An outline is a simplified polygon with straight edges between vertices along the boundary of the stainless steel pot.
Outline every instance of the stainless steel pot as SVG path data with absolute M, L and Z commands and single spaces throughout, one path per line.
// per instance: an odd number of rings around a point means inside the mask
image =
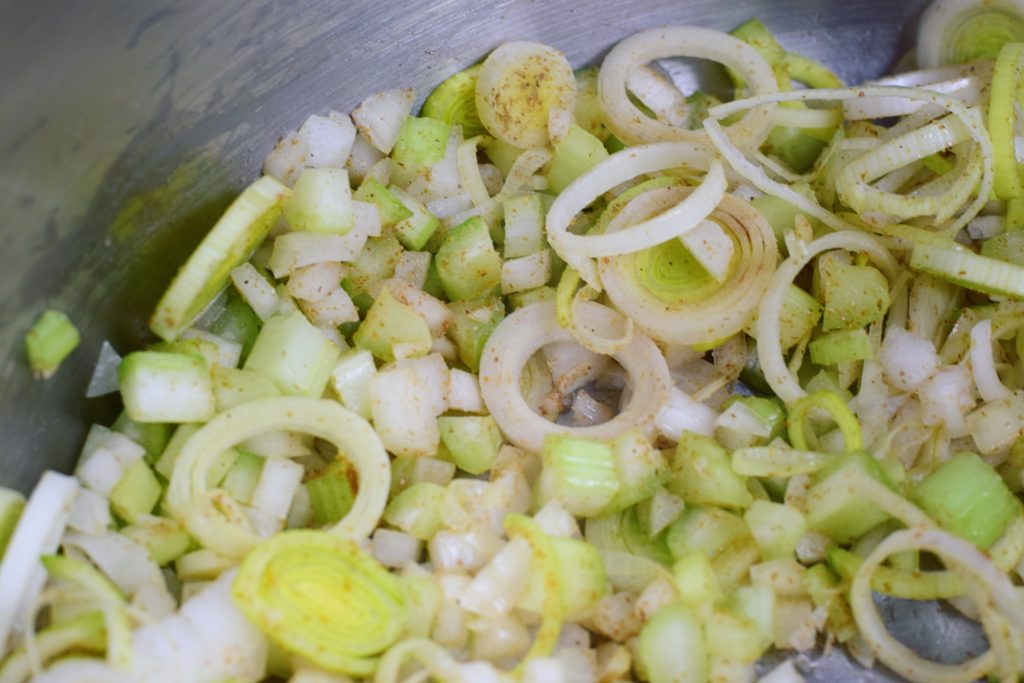
M 259 172 L 259 163 L 281 133 L 298 125 L 308 113 L 351 109 L 362 97 L 385 87 L 414 85 L 422 95 L 445 76 L 477 60 L 501 42 L 512 39 L 538 40 L 561 48 L 576 66 L 598 59 L 615 41 L 641 28 L 669 24 L 693 24 L 728 29 L 753 16 L 761 17 L 786 46 L 823 61 L 852 83 L 885 73 L 906 49 L 925 0 L 577 0 L 307 0 L 129 1 L 1 0 L 0 5 L 0 400 L 0 484 L 28 490 L 44 468 L 70 470 L 89 422 L 111 420 L 119 407 L 111 400 L 86 400 L 83 395 L 103 339 L 124 352 L 148 339 L 146 321 L 156 299 L 185 256 L 234 195 Z M 82 345 L 51 381 L 33 381 L 24 358 L 22 337 L 34 318 L 48 306 L 67 310 L 82 331 Z M 842 656 L 820 662 L 816 681 L 861 677 Z M 926 643 L 931 637 L 916 624 L 935 621 L 914 619 L 902 630 Z

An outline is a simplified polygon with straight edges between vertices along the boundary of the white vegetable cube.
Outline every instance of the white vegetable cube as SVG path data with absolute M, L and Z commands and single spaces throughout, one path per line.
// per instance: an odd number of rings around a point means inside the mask
M 212 419 L 217 409 L 210 372 L 205 360 L 201 357 L 187 354 L 141 351 L 127 355 L 119 368 L 119 380 L 126 411 L 131 419 L 137 422 L 162 422 L 166 423 L 203 422 Z
M 275 146 L 273 150 L 263 162 L 263 173 L 277 179 L 290 187 L 295 183 L 306 162 L 308 151 L 308 146 L 304 139 L 293 131 L 284 136 Z
M 530 255 L 503 261 L 501 269 L 501 288 L 504 295 L 531 289 L 545 285 L 551 277 L 551 253 L 546 249 Z
M 397 455 L 426 456 L 436 453 L 440 438 L 434 407 L 425 394 L 427 387 L 422 386 L 416 372 L 409 368 L 394 368 L 376 373 L 370 384 L 371 407 L 374 426 L 387 450 Z
M 269 515 L 282 522 L 286 519 L 294 496 L 301 482 L 304 472 L 303 466 L 287 458 L 275 457 L 269 457 L 265 461 L 259 482 L 252 496 L 251 503 L 252 507 Z
M 353 201 L 354 229 L 370 237 L 376 237 L 381 235 L 382 231 L 382 222 L 380 212 L 377 206 L 371 203 L 359 201 Z
M 338 262 L 323 262 L 302 267 L 295 270 L 291 273 L 287 285 L 288 294 L 298 299 L 309 302 L 318 302 L 337 288 L 348 272 L 348 265 Z
M 925 382 L 935 371 L 939 363 L 939 359 L 932 342 L 898 327 L 893 326 L 887 330 L 879 355 L 879 359 L 882 365 L 886 380 L 895 388 L 906 391 L 913 391 Z
M 395 268 L 395 278 L 407 282 L 418 290 L 422 290 L 427 279 L 431 257 L 430 252 L 423 252 L 403 251 L 399 258 Z
M 327 262 L 352 262 L 358 257 L 367 241 L 367 235 L 357 230 L 352 230 L 343 235 L 307 232 L 293 232 L 282 235 L 275 239 L 272 253 L 268 265 L 275 278 L 282 278 L 305 266 Z
M 328 117 L 313 115 L 306 119 L 298 132 L 298 137 L 306 142 L 307 152 L 306 166 L 314 167 L 330 167 L 339 168 L 345 165 L 348 160 L 356 135 L 356 129 L 348 115 L 337 111 L 331 111 Z
M 385 154 L 390 153 L 397 139 L 402 126 L 412 108 L 416 92 L 411 88 L 406 88 L 380 92 L 365 99 L 352 113 L 352 118 L 360 134 L 373 146 Z
M 450 379 L 449 369 L 443 357 L 437 353 L 432 353 L 424 357 L 408 359 L 401 359 L 396 362 L 396 367 L 409 368 L 415 372 L 424 397 L 431 412 L 436 416 L 440 415 L 448 409 L 448 399 Z
M 274 314 L 278 312 L 280 302 L 273 284 L 266 278 L 250 263 L 246 262 L 234 269 L 231 273 L 231 280 L 237 290 L 261 320 L 265 321 Z
M 301 310 L 308 316 L 312 323 L 318 327 L 331 327 L 350 322 L 356 322 L 360 319 L 358 310 L 348 294 L 344 289 L 339 286 L 317 302 L 303 302 L 300 306 Z
M 370 382 L 377 372 L 372 353 L 359 349 L 351 349 L 341 356 L 331 373 L 331 386 L 345 407 L 366 419 L 370 419 L 372 415 L 370 397 Z
M 382 159 L 383 154 L 369 143 L 363 135 L 357 133 L 354 140 L 346 166 L 353 181 L 361 183 L 372 166 Z
M 295 184 L 293 192 L 284 205 L 284 215 L 293 229 L 299 231 L 330 233 L 342 235 L 350 231 L 354 224 L 354 216 L 352 204 L 352 195 L 347 170 L 339 168 L 306 168 L 301 174 Z
M 506 199 L 503 204 L 505 237 L 503 254 L 506 259 L 516 258 L 536 253 L 544 249 L 544 213 L 541 197 L 536 193 Z
M 88 488 L 82 488 L 78 492 L 73 503 L 68 521 L 68 527 L 73 530 L 92 535 L 98 535 L 107 531 L 112 522 L 109 503 L 102 495 Z
M 278 388 L 286 394 L 318 398 L 322 395 L 338 357 L 339 351 L 322 332 L 315 327 L 301 314 L 293 313 L 269 319 L 259 333 L 245 364 L 245 369 L 252 370 L 273 381 Z
M 402 532 L 382 528 L 378 528 L 373 534 L 371 546 L 371 553 L 376 560 L 387 567 L 400 568 L 417 562 L 422 551 L 422 542 L 412 536 Z
M 100 448 L 93 452 L 88 459 L 81 463 L 77 469 L 76 474 L 84 486 L 105 498 L 122 477 L 124 472 L 124 468 L 109 450 Z
M 676 442 L 684 431 L 690 431 L 707 436 L 713 436 L 715 425 L 718 415 L 715 411 L 703 403 L 696 401 L 688 395 L 677 388 L 673 388 L 669 399 L 655 418 L 655 424 L 661 434 Z
M 481 414 L 486 412 L 480 391 L 479 382 L 476 376 L 468 372 L 457 369 L 451 369 L 449 373 L 449 407 L 453 410 L 464 412 Z
M 217 353 L 214 363 L 222 367 L 229 368 L 237 367 L 242 351 L 242 344 L 203 330 L 192 328 L 182 334 L 182 339 L 196 339 L 209 342 L 215 345 Z

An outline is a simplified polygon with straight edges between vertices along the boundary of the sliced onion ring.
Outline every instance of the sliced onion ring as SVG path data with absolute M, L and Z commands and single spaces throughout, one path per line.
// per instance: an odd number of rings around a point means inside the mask
M 679 56 L 709 59 L 725 65 L 741 75 L 756 94 L 777 92 L 777 82 L 772 68 L 756 49 L 734 37 L 716 30 L 695 27 L 674 26 L 657 28 L 637 33 L 619 42 L 604 59 L 599 74 L 598 89 L 606 124 L 619 139 L 631 145 L 679 140 L 698 142 L 707 140 L 704 133 L 680 128 L 649 118 L 632 103 L 627 94 L 627 82 L 634 69 L 655 60 Z M 772 125 L 771 116 L 774 107 L 768 106 L 751 110 L 741 120 L 729 127 L 730 136 L 741 148 L 756 149 L 764 141 Z
M 986 60 L 972 63 L 907 72 L 863 84 L 869 86 L 890 86 L 919 88 L 951 96 L 968 105 L 979 104 L 983 88 L 991 79 L 993 63 Z M 845 118 L 851 120 L 874 119 L 908 115 L 916 112 L 926 105 L 918 101 L 911 101 L 901 97 L 866 97 L 846 100 L 843 105 Z
M 633 428 L 650 429 L 659 410 L 668 397 L 671 385 L 667 364 L 657 346 L 646 336 L 635 332 L 630 343 L 612 356 L 628 373 L 633 391 L 632 397 L 621 413 L 604 423 L 587 427 L 574 428 L 549 422 L 532 410 L 522 396 L 520 382 L 523 368 L 534 353 L 548 344 L 573 340 L 572 333 L 559 326 L 554 302 L 540 302 L 522 308 L 505 318 L 489 338 L 481 356 L 480 381 L 483 400 L 504 434 L 514 444 L 531 451 L 541 451 L 546 434 L 568 434 L 602 439 L 613 438 Z M 621 328 L 621 316 L 611 309 L 593 302 L 580 302 L 574 314 L 591 328 L 599 330 Z
M 727 185 L 722 163 L 714 158 L 707 144 L 686 142 L 652 144 L 626 149 L 614 154 L 574 181 L 555 200 L 547 213 L 546 226 L 548 240 L 559 256 L 577 271 L 583 280 L 600 292 L 600 284 L 596 267 L 589 259 L 604 256 L 613 256 L 643 250 L 679 236 L 697 225 L 711 213 L 724 195 Z M 568 232 L 568 226 L 576 215 L 604 193 L 622 183 L 641 175 L 678 167 L 689 167 L 708 171 L 704 180 L 694 191 L 675 206 L 656 217 L 615 233 L 596 235 L 578 235 Z

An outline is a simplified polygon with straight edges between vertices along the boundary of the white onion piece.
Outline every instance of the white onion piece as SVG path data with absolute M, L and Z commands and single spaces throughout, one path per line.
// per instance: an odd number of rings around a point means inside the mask
M 67 525 L 69 529 L 88 534 L 97 535 L 106 532 L 112 522 L 109 500 L 88 488 L 80 488 L 73 503 Z
M 782 263 L 772 277 L 759 307 L 757 322 L 757 347 L 759 360 L 767 382 L 778 397 L 789 404 L 807 395 L 786 365 L 780 343 L 780 322 L 779 317 L 788 287 L 807 263 L 818 254 L 834 249 L 866 252 L 875 264 L 892 284 L 899 272 L 898 264 L 884 247 L 875 239 L 865 233 L 849 231 L 843 231 L 826 235 L 814 241 Z
M 86 398 L 93 398 L 114 393 L 119 390 L 118 369 L 121 361 L 121 357 L 109 342 L 104 339 L 93 373 L 86 391 Z
M 864 85 L 910 87 L 923 89 L 951 96 L 968 105 L 979 104 L 983 88 L 991 79 L 993 64 L 987 60 L 968 64 L 942 67 L 904 73 L 865 83 Z M 914 102 L 898 97 L 867 97 L 844 101 L 843 108 L 847 120 L 874 119 L 908 115 L 920 111 L 926 104 L 919 102 Z
M 449 407 L 453 410 L 481 414 L 486 412 L 481 395 L 478 381 L 475 375 L 457 368 L 452 368 L 449 372 Z
M 660 433 L 664 436 L 674 441 L 678 441 L 684 431 L 690 431 L 710 437 L 714 435 L 715 423 L 719 415 L 708 406 L 695 400 L 678 388 L 673 387 L 670 396 L 656 416 L 655 423 Z
M 90 535 L 74 532 L 68 532 L 63 539 L 62 545 L 81 551 L 119 588 L 130 596 L 146 583 L 164 583 L 159 568 L 151 558 L 148 551 L 145 547 L 122 534 L 111 531 L 100 535 Z
M 976 113 L 954 98 L 926 90 L 888 86 L 868 86 L 857 88 L 802 90 L 762 95 L 718 105 L 709 109 L 704 125 L 710 140 L 735 171 L 762 191 L 785 200 L 836 230 L 847 230 L 853 227 L 822 207 L 815 201 L 802 196 L 787 186 L 770 179 L 764 170 L 749 161 L 725 133 L 719 121 L 736 113 L 767 103 L 779 103 L 787 101 L 845 101 L 866 97 L 895 97 L 942 106 L 961 122 L 978 147 L 981 167 L 980 181 L 975 188 L 965 170 L 963 185 L 976 192 L 976 197 L 947 228 L 951 234 L 957 232 L 978 214 L 987 202 L 992 190 L 994 173 L 993 153 L 990 139 L 981 119 Z M 949 207 L 951 213 L 957 207 Z
M 612 438 L 633 428 L 650 429 L 659 410 L 668 397 L 671 385 L 667 366 L 661 353 L 650 339 L 635 333 L 630 344 L 613 356 L 629 374 L 634 393 L 624 410 L 614 418 L 602 424 L 583 428 L 572 428 L 551 423 L 533 411 L 522 397 L 520 379 L 524 367 L 535 351 L 548 344 L 572 340 L 571 333 L 559 326 L 553 302 L 542 302 L 523 307 L 504 319 L 488 340 L 481 357 L 480 376 L 481 392 L 485 403 L 504 434 L 513 443 L 531 451 L 540 451 L 546 434 L 552 433 L 576 435 L 597 438 Z M 581 319 L 603 327 L 613 326 L 620 315 L 605 307 L 591 302 L 582 302 L 575 312 Z
M 991 650 L 957 665 L 949 666 L 925 660 L 891 636 L 874 605 L 871 589 L 871 578 L 876 569 L 892 554 L 910 550 L 922 550 L 936 554 L 967 583 L 979 589 L 985 597 L 981 609 L 999 614 L 1018 630 L 1024 630 L 1024 606 L 1013 585 L 988 557 L 969 542 L 938 529 L 917 527 L 891 533 L 864 561 L 853 580 L 850 591 L 850 603 L 860 632 L 876 656 L 892 670 L 910 680 L 925 683 L 966 683 L 983 677 L 995 666 L 995 654 Z
M 351 116 L 359 133 L 372 145 L 385 154 L 389 154 L 394 146 L 404 121 L 411 111 L 416 92 L 411 88 L 385 91 L 375 94 L 367 98 L 352 112 Z
M 474 206 L 481 206 L 489 200 L 490 196 L 484 183 L 477 158 L 477 147 L 484 136 L 476 136 L 461 143 L 458 148 L 457 154 L 458 168 L 462 183 L 468 192 Z
M 626 85 L 628 90 L 642 103 L 655 114 L 660 121 L 675 127 L 684 127 L 688 121 L 690 108 L 683 93 L 671 82 L 652 68 L 646 65 L 640 65 L 629 74 Z
M 707 145 L 690 142 L 672 142 L 646 145 L 623 150 L 606 159 L 571 183 L 554 201 L 547 214 L 546 225 L 548 241 L 562 259 L 575 269 L 586 282 L 596 289 L 601 289 L 596 268 L 589 258 L 618 255 L 640 251 L 677 237 L 695 227 L 711 213 L 724 195 L 727 184 L 721 162 L 713 158 Z M 576 215 L 597 198 L 618 185 L 638 176 L 677 167 L 688 167 L 708 171 L 700 185 L 675 206 L 655 217 L 616 232 L 599 235 L 576 235 L 568 231 L 569 224 Z
M 356 134 L 356 129 L 348 115 L 333 110 L 328 117 L 313 115 L 307 118 L 298 131 L 298 137 L 305 141 L 307 148 L 306 165 L 310 167 L 321 167 L 340 168 L 344 167 L 349 157 Z
M 531 553 L 529 545 L 522 538 L 513 538 L 478 572 L 470 584 L 457 598 L 459 605 L 469 612 L 485 616 L 499 616 L 507 613 L 513 608 L 521 593 L 525 589 L 530 575 Z
M 928 340 L 899 327 L 890 327 L 887 331 L 878 357 L 887 381 L 891 386 L 904 391 L 914 391 L 933 374 L 939 363 L 939 359 L 933 344 Z
M 397 367 L 378 372 L 370 381 L 370 397 L 374 428 L 386 449 L 395 455 L 428 456 L 436 453 L 440 437 L 432 401 L 428 395 L 430 387 L 422 382 L 414 369 Z
M 0 652 L 6 651 L 6 644 L 12 629 L 21 628 L 46 580 L 46 573 L 39 561 L 39 557 L 56 552 L 80 485 L 75 478 L 46 470 L 28 499 L 0 563 Z
M 986 402 L 1010 398 L 1012 392 L 1001 382 L 995 367 L 992 344 L 992 327 L 991 320 L 985 319 L 975 324 L 971 330 L 970 337 L 970 362 L 975 384 L 982 399 Z
M 934 373 L 932 377 L 919 387 L 918 393 L 923 408 L 922 423 L 927 426 L 943 425 L 947 435 L 953 439 L 966 435 L 967 427 L 964 415 L 974 404 L 974 396 L 971 390 L 971 377 L 966 367 L 959 365 L 942 367 Z
M 772 120 L 776 126 L 810 129 L 818 129 L 829 128 L 839 125 L 843 122 L 843 113 L 839 108 L 819 109 L 806 108 L 802 109 L 786 108 L 779 107 L 774 110 Z
M 304 472 L 303 466 L 287 458 L 274 457 L 265 459 L 260 477 L 251 499 L 251 506 L 277 519 L 282 521 L 286 518 L 294 496 L 301 483 Z
M 637 33 L 619 42 L 604 59 L 599 73 L 598 90 L 606 124 L 619 139 L 631 145 L 671 141 L 703 142 L 707 137 L 701 131 L 690 131 L 649 118 L 630 101 L 627 92 L 627 81 L 638 67 L 658 59 L 680 56 L 701 58 L 716 61 L 736 71 L 756 94 L 773 93 L 778 89 L 774 71 L 757 50 L 740 40 L 722 32 L 705 28 L 674 26 L 653 29 Z M 772 106 L 753 109 L 729 128 L 730 135 L 742 148 L 757 149 L 770 131 Z

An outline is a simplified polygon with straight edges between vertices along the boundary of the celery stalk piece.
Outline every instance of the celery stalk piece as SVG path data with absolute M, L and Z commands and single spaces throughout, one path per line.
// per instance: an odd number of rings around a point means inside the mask
M 402 221 L 412 216 L 412 211 L 404 205 L 402 201 L 390 190 L 373 177 L 367 177 L 360 185 L 354 194 L 354 200 L 373 204 L 377 207 L 382 228 L 388 228 L 393 227 Z
M 296 312 L 269 318 L 261 330 L 244 367 L 271 380 L 283 394 L 319 398 L 323 393 L 339 354 L 338 348 L 300 313 Z
M 777 66 L 786 55 L 786 51 L 760 19 L 752 18 L 730 32 L 735 37 L 754 47 L 772 67 Z
M 766 194 L 753 199 L 750 203 L 752 207 L 759 211 L 770 224 L 775 234 L 780 248 L 785 247 L 784 238 L 786 234 L 794 230 L 795 220 L 798 215 L 811 219 L 801 209 L 780 198 Z M 797 183 L 791 186 L 794 191 L 808 199 L 813 199 L 814 193 L 806 183 Z
M 812 362 L 818 365 L 832 365 L 869 359 L 873 358 L 873 350 L 867 332 L 863 327 L 852 330 L 842 330 L 825 335 L 809 343 L 808 348 Z
M 200 339 L 191 339 L 181 338 L 171 342 L 158 342 L 146 348 L 150 351 L 197 356 L 203 358 L 209 368 L 218 363 L 219 353 L 216 345 L 209 341 Z
M 523 153 L 524 149 L 511 145 L 497 138 L 493 138 L 482 144 L 488 158 L 499 170 L 503 177 L 507 177 L 517 158 Z
M 753 663 L 763 654 L 767 647 L 760 625 L 752 619 L 735 611 L 721 607 L 713 607 L 704 624 L 707 650 L 712 657 L 733 659 L 746 663 Z
M 155 463 L 165 448 L 171 436 L 172 430 L 171 425 L 159 423 L 142 423 L 132 420 L 128 414 L 123 411 L 114 422 L 111 429 L 124 435 L 144 448 L 146 453 L 146 460 L 152 464 Z
M 622 511 L 654 495 L 659 485 L 667 481 L 671 474 L 669 467 L 660 451 L 654 448 L 645 434 L 641 430 L 635 429 L 626 432 L 618 437 L 612 442 L 615 458 L 616 470 L 620 485 L 613 498 L 602 512 L 606 513 Z
M 13 534 L 25 505 L 25 497 L 17 491 L 0 487 L 0 560 L 10 539 Z
M 614 450 L 609 443 L 593 439 L 552 434 L 545 438 L 542 453 L 543 467 L 540 484 L 540 495 L 543 501 L 558 499 L 568 511 L 577 516 L 591 516 L 597 514 L 612 500 L 620 485 L 617 473 Z
M 443 416 L 438 418 L 438 425 L 442 441 L 456 466 L 471 474 L 481 474 L 492 467 L 502 443 L 502 436 L 497 424 L 491 416 Z
M 341 400 L 342 404 L 365 419 L 369 419 L 371 415 L 369 388 L 372 377 L 377 373 L 372 353 L 361 349 L 350 349 L 341 356 L 331 374 L 331 385 L 335 392 Z
M 244 369 L 216 367 L 212 370 L 214 394 L 216 398 L 217 412 L 222 412 L 242 403 L 272 396 L 278 396 L 282 393 L 273 380 L 250 369 Z
M 418 251 L 425 248 L 440 226 L 440 220 L 432 214 L 422 202 L 397 187 L 391 188 L 393 196 L 397 197 L 410 214 L 396 223 L 394 227 L 394 233 L 403 246 L 412 251 Z
M 283 204 L 290 191 L 278 181 L 265 175 L 246 188 L 213 227 L 178 273 L 158 304 L 150 322 L 151 329 L 163 339 L 171 340 L 177 337 L 210 303 L 226 284 L 232 270 L 246 260 L 252 252 L 265 238 L 280 215 Z
M 669 527 L 666 539 L 669 552 L 674 559 L 678 560 L 694 552 L 703 553 L 713 560 L 718 554 L 736 541 L 749 537 L 750 532 L 742 518 L 718 508 L 709 508 L 691 507 L 684 512 L 683 516 Z
M 565 189 L 572 181 L 598 164 L 609 156 L 601 140 L 574 123 L 570 127 L 568 134 L 555 146 L 553 158 L 549 166 L 547 176 L 550 189 L 557 193 Z
M 122 528 L 121 533 L 146 548 L 155 562 L 160 566 L 164 566 L 175 560 L 186 552 L 192 543 L 192 539 L 181 523 L 169 518 L 139 515 L 131 525 Z
M 724 596 L 715 573 L 714 567 L 705 553 L 695 552 L 681 558 L 673 564 L 672 569 L 673 582 L 678 593 L 679 598 L 686 606 L 694 608 L 715 603 L 721 600 Z
M 354 501 L 354 495 L 349 476 L 351 468 L 346 461 L 337 460 L 308 480 L 305 485 L 310 497 L 310 501 L 316 521 L 319 526 L 333 525 L 342 519 L 351 508 Z
M 757 544 L 763 559 L 772 559 L 792 557 L 797 545 L 806 531 L 806 523 L 802 514 L 795 508 L 768 501 L 758 500 L 753 502 L 743 517 Z
M 122 396 L 127 414 L 136 422 L 178 423 L 207 421 L 214 416 L 216 405 L 210 372 L 206 362 L 202 357 L 191 355 L 150 351 L 141 351 L 129 354 L 123 359 L 118 372 Z
M 478 299 L 500 293 L 502 259 L 495 250 L 487 225 L 481 217 L 473 217 L 451 230 L 444 238 L 435 258 L 439 276 L 448 298 L 453 301 Z
M 228 289 L 227 294 L 227 300 L 223 312 L 215 319 L 210 328 L 210 332 L 241 345 L 242 349 L 240 361 L 244 362 L 252 348 L 262 323 L 260 319 L 252 309 L 233 289 Z
M 478 64 L 450 76 L 433 90 L 423 103 L 421 115 L 439 120 L 451 125 L 458 125 L 462 127 L 463 136 L 467 139 L 485 132 L 476 110 L 475 97 L 476 83 L 482 65 Z
M 566 614 L 571 618 L 588 612 L 607 592 L 604 568 L 599 551 L 591 545 L 581 540 L 555 537 L 551 539 L 555 552 L 555 559 L 561 579 L 562 597 Z M 518 608 L 537 613 L 542 612 L 542 605 L 545 597 L 543 573 L 536 566 L 531 566 L 529 579 L 517 603 Z
M 401 243 L 392 235 L 369 239 L 353 265 L 347 277 L 343 280 L 342 285 L 359 307 L 365 310 L 373 303 L 367 291 L 373 282 L 389 279 L 393 276 L 403 250 Z
M 289 224 L 294 230 L 337 234 L 342 235 L 348 233 L 354 225 L 354 219 L 351 190 L 347 170 L 338 168 L 304 168 L 293 188 L 292 194 L 284 204 L 284 214 Z
M 122 477 L 110 492 L 109 497 L 111 506 L 116 514 L 122 519 L 130 523 L 135 521 L 138 516 L 149 514 L 155 507 L 162 494 L 162 488 L 156 476 L 144 460 L 137 460 L 130 466 L 126 468 Z
M 863 327 L 881 318 L 889 307 L 889 286 L 883 274 L 874 267 L 868 266 L 847 265 L 836 259 L 819 258 L 818 262 L 821 287 L 824 303 L 823 328 L 825 332 Z
M 780 344 L 784 352 L 792 348 L 813 330 L 822 316 L 822 305 L 812 296 L 796 285 L 792 284 L 787 288 L 780 314 Z M 756 317 L 745 327 L 745 331 L 752 336 L 756 336 Z
M 646 675 L 646 679 L 652 683 L 699 683 L 708 680 L 709 664 L 701 623 L 693 613 L 680 602 L 673 602 L 657 610 L 644 625 L 639 634 L 636 647 L 637 664 Z
M 449 123 L 427 117 L 417 117 L 409 116 L 404 121 L 391 154 L 392 166 L 392 182 L 405 187 L 418 174 L 444 159 L 449 138 Z
M 46 310 L 35 322 L 25 337 L 25 344 L 30 366 L 37 377 L 43 379 L 49 378 L 80 343 L 80 333 L 65 313 L 54 310 Z
M 884 471 L 872 456 L 861 451 L 857 451 L 845 456 L 833 466 L 827 467 L 818 473 L 818 481 L 810 490 L 807 500 L 807 522 L 810 529 L 824 534 L 838 543 L 849 543 L 888 518 L 888 514 L 880 510 L 857 493 L 857 482 L 865 478 L 873 479 L 891 488 L 890 482 Z
M 499 297 L 491 297 L 484 300 L 451 302 L 448 309 L 452 312 L 452 321 L 448 330 L 448 335 L 456 345 L 460 360 L 474 373 L 478 371 L 481 354 L 488 338 L 505 316 L 504 305 Z
M 754 501 L 746 486 L 746 478 L 733 472 L 729 454 L 714 439 L 687 431 L 680 436 L 671 464 L 674 475 L 667 485 L 668 489 L 678 495 L 688 504 L 701 505 L 711 505 L 730 508 L 746 508 Z
M 261 477 L 266 458 L 262 456 L 244 451 L 240 451 L 235 461 L 223 479 L 221 486 L 237 501 L 243 503 L 249 503 Z
M 385 288 L 369 310 L 352 338 L 356 347 L 370 352 L 376 357 L 384 361 L 393 361 L 396 356 L 395 348 L 400 345 L 408 350 L 407 356 L 421 356 L 429 353 L 432 341 L 429 329 L 423 317 L 412 308 L 400 302 Z
M 1002 535 L 1007 526 L 1020 512 L 1020 504 L 998 473 L 976 454 L 966 452 L 955 455 L 915 486 L 911 498 L 944 529 L 967 539 L 984 550 Z

